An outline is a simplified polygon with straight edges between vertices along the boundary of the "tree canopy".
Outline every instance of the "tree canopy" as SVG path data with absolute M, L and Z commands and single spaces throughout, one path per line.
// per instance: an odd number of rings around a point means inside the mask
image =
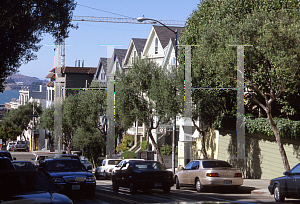
M 281 142 L 279 133 L 272 117 L 272 103 L 277 100 L 283 105 L 286 101 L 282 93 L 285 92 L 293 92 L 299 84 L 299 68 L 300 58 L 299 39 L 300 35 L 299 26 L 299 9 L 300 5 L 298 0 L 285 1 L 269 0 L 260 1 L 246 0 L 227 0 L 223 1 L 215 0 L 206 0 L 199 4 L 197 9 L 192 13 L 187 22 L 186 28 L 181 35 L 180 44 L 200 45 L 193 50 L 193 76 L 200 78 L 200 87 L 235 87 L 237 75 L 237 45 L 252 45 L 244 48 L 244 53 L 245 83 L 247 92 L 246 97 L 254 102 L 252 104 L 258 106 L 265 112 L 276 138 L 286 171 L 290 169 L 284 149 Z M 180 51 L 181 62 L 183 60 L 183 51 Z
M 37 58 L 35 54 L 41 46 L 37 44 L 42 40 L 43 35 L 46 33 L 51 34 L 54 38 L 55 43 L 59 43 L 64 38 L 68 37 L 69 29 L 71 28 L 75 28 L 75 26 L 71 24 L 72 13 L 75 8 L 74 0 L 47 0 L 43 1 L 37 0 L 2 0 L 0 4 L 0 17 L 1 21 L 0 28 L 0 37 L 1 41 L 0 46 L 0 91 L 2 92 L 4 88 L 3 85 L 5 78 L 18 70 L 22 63 L 26 63 Z
M 158 156 L 158 160 L 164 165 L 164 163 L 158 147 L 152 134 L 152 130 L 157 128 L 160 123 L 170 122 L 168 121 L 177 114 L 182 112 L 182 104 L 180 104 L 180 95 L 175 95 L 176 89 L 174 81 L 175 74 L 174 70 L 165 70 L 153 61 L 149 59 L 140 59 L 133 64 L 133 66 L 125 73 L 118 73 L 116 80 L 116 105 L 117 123 L 125 124 L 123 126 L 130 127 L 136 120 L 147 125 L 149 136 L 152 142 L 152 145 L 155 149 Z

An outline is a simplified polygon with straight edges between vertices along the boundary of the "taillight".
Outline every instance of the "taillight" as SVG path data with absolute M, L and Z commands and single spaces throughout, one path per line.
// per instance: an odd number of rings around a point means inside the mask
M 207 173 L 206 176 L 209 177 L 219 177 L 219 174 L 217 173 Z
M 234 177 L 242 177 L 242 173 L 235 173 Z

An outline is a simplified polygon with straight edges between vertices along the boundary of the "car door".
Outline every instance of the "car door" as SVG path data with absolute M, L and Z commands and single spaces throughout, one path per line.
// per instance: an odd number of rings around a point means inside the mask
M 191 170 L 194 163 L 194 161 L 191 161 L 191 162 L 187 164 L 184 170 L 182 171 L 181 175 L 180 179 L 179 177 L 180 183 L 181 183 L 185 185 L 189 185 L 191 184 L 189 176 L 189 173 L 191 173 Z
M 188 172 L 188 182 L 190 185 L 194 185 L 195 183 L 195 178 L 197 177 L 198 169 L 199 171 L 200 162 L 198 161 L 193 161 L 192 167 L 191 168 Z
M 128 163 L 124 163 L 123 165 L 118 172 L 117 174 L 116 172 L 116 178 L 118 181 L 119 186 L 125 187 L 129 187 L 130 181 L 130 177 L 132 173 L 132 167 L 130 163 L 131 162 L 126 162 Z
M 292 197 L 300 197 L 300 163 L 293 168 L 287 173 L 285 173 L 286 177 L 288 177 L 289 178 L 287 184 L 287 188 L 290 193 L 288 194 Z

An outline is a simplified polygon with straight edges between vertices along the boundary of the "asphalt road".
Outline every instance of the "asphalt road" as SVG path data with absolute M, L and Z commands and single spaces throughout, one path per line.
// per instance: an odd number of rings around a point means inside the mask
M 165 194 L 160 190 L 150 190 L 149 192 L 145 192 L 139 191 L 135 194 L 131 194 L 127 188 L 121 188 L 117 193 L 112 190 L 111 180 L 97 180 L 96 193 L 95 198 L 86 198 L 82 196 L 71 196 L 71 198 L 75 204 L 103 203 L 108 204 L 138 204 L 143 203 L 186 204 L 192 204 L 219 203 L 217 204 L 234 203 L 251 204 L 264 203 L 275 204 L 274 198 L 268 193 L 259 194 L 251 193 L 253 188 L 242 186 L 237 191 L 233 192 L 229 189 L 212 189 L 199 193 L 197 193 L 195 189 L 189 188 L 181 188 L 180 190 L 176 190 L 174 185 L 169 194 Z M 12 156 L 19 160 L 32 161 L 31 158 L 34 158 L 34 154 L 30 152 L 11 152 Z M 292 199 L 287 199 L 285 203 L 293 204 L 300 203 L 300 200 Z

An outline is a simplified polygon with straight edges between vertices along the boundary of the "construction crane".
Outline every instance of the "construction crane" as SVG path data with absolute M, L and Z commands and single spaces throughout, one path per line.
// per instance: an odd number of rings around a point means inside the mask
M 72 19 L 72 21 L 84 21 L 95 22 L 99 22 L 118 23 L 122 23 L 141 24 L 157 24 L 156 22 L 152 21 L 146 21 L 140 22 L 136 20 L 138 19 L 132 18 L 122 18 L 104 17 L 85 16 L 73 16 Z M 166 25 L 176 25 L 183 26 L 185 25 L 185 21 L 167 20 L 158 20 L 162 23 Z

